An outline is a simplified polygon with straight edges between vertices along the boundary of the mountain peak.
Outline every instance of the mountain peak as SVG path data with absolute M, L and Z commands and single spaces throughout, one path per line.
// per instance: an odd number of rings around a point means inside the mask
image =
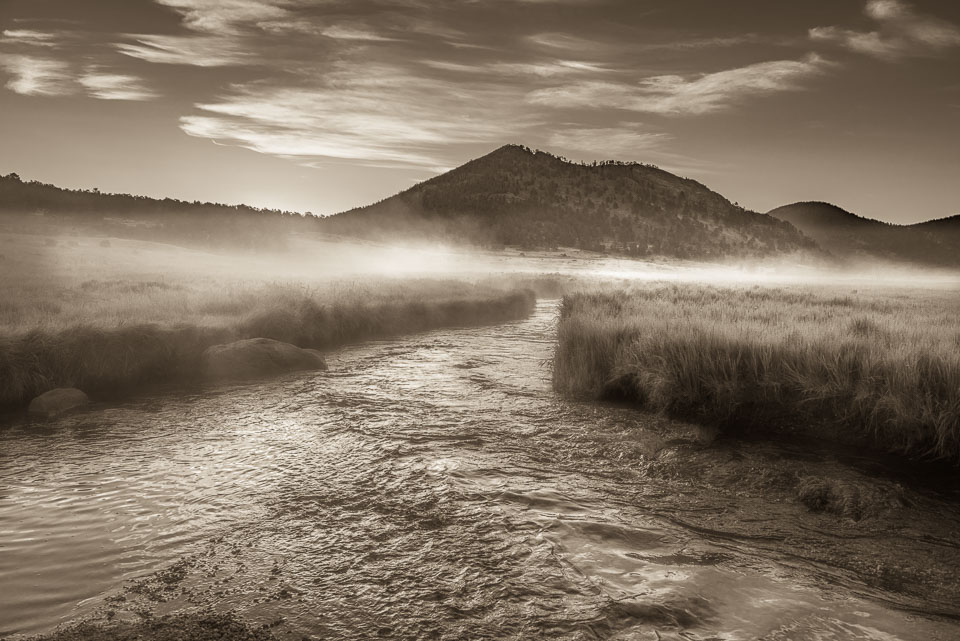
M 814 244 L 787 223 L 741 208 L 697 182 L 645 164 L 616 161 L 581 163 L 522 145 L 508 144 L 450 171 L 434 177 L 381 202 L 330 217 L 323 222 L 331 233 L 388 239 L 400 236 L 440 238 L 446 241 L 496 247 L 508 245 L 529 249 L 568 247 L 641 256 L 658 255 L 704 259 L 731 256 L 755 256 L 813 248 Z
M 526 161 L 550 161 L 564 163 L 571 163 L 567 159 L 542 150 L 532 148 L 522 144 L 514 143 L 508 143 L 472 161 L 466 163 L 460 167 L 469 166 L 472 162 L 498 160 L 506 158 L 521 162 Z
M 507 143 L 486 155 L 488 156 L 512 153 L 522 153 L 531 155 L 535 155 L 536 151 L 522 144 L 516 143 Z

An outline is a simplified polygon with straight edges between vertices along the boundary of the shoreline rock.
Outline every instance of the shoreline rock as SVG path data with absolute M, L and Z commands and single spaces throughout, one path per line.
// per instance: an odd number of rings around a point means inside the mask
M 32 415 L 50 418 L 76 408 L 86 405 L 91 401 L 85 392 L 75 388 L 57 388 L 48 391 L 34 398 L 28 406 L 28 413 Z
M 202 375 L 209 380 L 239 380 L 263 377 L 294 371 L 317 370 L 327 370 L 327 365 L 321 354 L 316 350 L 300 348 L 292 344 L 266 338 L 253 338 L 208 347 L 201 356 Z

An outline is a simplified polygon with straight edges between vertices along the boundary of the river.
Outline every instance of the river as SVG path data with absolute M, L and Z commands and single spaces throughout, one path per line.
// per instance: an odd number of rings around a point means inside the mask
M 856 462 L 787 445 L 716 441 L 711 431 L 625 408 L 561 400 L 549 388 L 557 301 L 541 301 L 530 319 L 502 325 L 443 330 L 345 348 L 329 353 L 330 370 L 191 392 L 167 391 L 37 424 L 24 419 L 0 429 L 0 637 L 43 633 L 70 619 L 167 612 L 213 605 L 270 626 L 280 638 L 371 639 L 959 639 L 960 515 L 954 495 L 905 488 L 875 461 Z M 884 508 L 860 519 L 813 512 L 796 500 L 782 476 L 802 473 L 876 489 Z

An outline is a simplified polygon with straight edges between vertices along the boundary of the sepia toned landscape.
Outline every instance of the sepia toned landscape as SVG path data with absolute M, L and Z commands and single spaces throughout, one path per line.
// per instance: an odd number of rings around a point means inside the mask
M 0 554 L 0 641 L 250 641 L 324 639 L 951 640 L 960 637 L 960 211 L 956 67 L 960 45 L 960 12 L 950 3 L 891 0 L 800 4 L 514 0 L 484 2 L 256 0 L 12 1 L 0 4 Z

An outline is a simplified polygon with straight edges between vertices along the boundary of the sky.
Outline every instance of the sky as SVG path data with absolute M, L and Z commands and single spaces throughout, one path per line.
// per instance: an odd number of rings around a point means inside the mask
M 806 2 L 757 0 L 104 0 L 0 0 L 0 172 L 64 186 L 329 214 L 374 202 L 506 144 L 517 143 L 577 160 L 614 159 L 646 162 L 699 181 L 741 205 L 761 212 L 798 200 L 830 201 L 861 215 L 901 224 L 960 214 L 960 3 L 953 0 L 810 0 Z

